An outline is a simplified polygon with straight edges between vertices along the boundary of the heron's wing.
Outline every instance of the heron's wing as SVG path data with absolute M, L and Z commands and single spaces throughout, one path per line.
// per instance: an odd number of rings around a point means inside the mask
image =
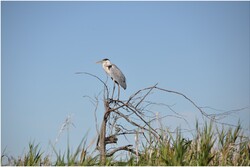
M 127 85 L 126 87 L 126 79 L 124 75 L 118 67 L 114 64 L 112 64 L 112 67 L 110 69 L 110 75 L 113 79 L 115 81 L 120 85 L 121 85 L 122 88 L 126 89 Z

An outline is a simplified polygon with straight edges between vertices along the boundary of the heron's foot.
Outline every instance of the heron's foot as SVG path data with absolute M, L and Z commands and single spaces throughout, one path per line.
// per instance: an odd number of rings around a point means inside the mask
M 119 99 L 116 100 L 112 98 L 108 98 L 108 103 L 116 103 L 114 104 L 118 103 Z
M 115 100 L 113 100 L 114 104 L 116 105 L 118 103 L 119 99 Z
M 108 103 L 113 103 L 114 99 L 113 101 L 113 98 L 108 98 L 107 101 L 108 99 Z

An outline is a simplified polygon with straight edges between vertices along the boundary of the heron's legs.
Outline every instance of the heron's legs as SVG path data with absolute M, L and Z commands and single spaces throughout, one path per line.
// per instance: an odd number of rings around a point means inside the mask
M 116 100 L 119 100 L 120 92 L 120 85 L 118 83 L 118 99 Z
M 111 99 L 113 100 L 113 97 L 115 89 L 115 84 L 116 84 L 114 80 L 114 83 L 112 95 Z

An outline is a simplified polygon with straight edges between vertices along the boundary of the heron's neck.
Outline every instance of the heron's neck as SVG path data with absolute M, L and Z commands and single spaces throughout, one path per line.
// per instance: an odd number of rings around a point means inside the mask
M 111 64 L 107 65 L 108 64 L 103 64 L 103 68 L 107 74 L 110 74 L 110 68 L 113 66 Z

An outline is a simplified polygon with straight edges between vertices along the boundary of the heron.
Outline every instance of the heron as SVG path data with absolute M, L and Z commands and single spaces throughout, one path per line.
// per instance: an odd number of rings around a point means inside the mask
M 118 86 L 118 99 L 119 101 L 120 91 L 120 85 L 125 91 L 127 86 L 126 83 L 126 79 L 124 75 L 120 69 L 114 64 L 111 63 L 109 59 L 106 58 L 102 60 L 95 63 L 103 64 L 102 65 L 102 66 L 104 70 L 111 78 L 114 82 L 114 85 L 112 95 L 112 100 L 113 98 L 113 97 L 115 89 L 115 84 L 119 85 Z

